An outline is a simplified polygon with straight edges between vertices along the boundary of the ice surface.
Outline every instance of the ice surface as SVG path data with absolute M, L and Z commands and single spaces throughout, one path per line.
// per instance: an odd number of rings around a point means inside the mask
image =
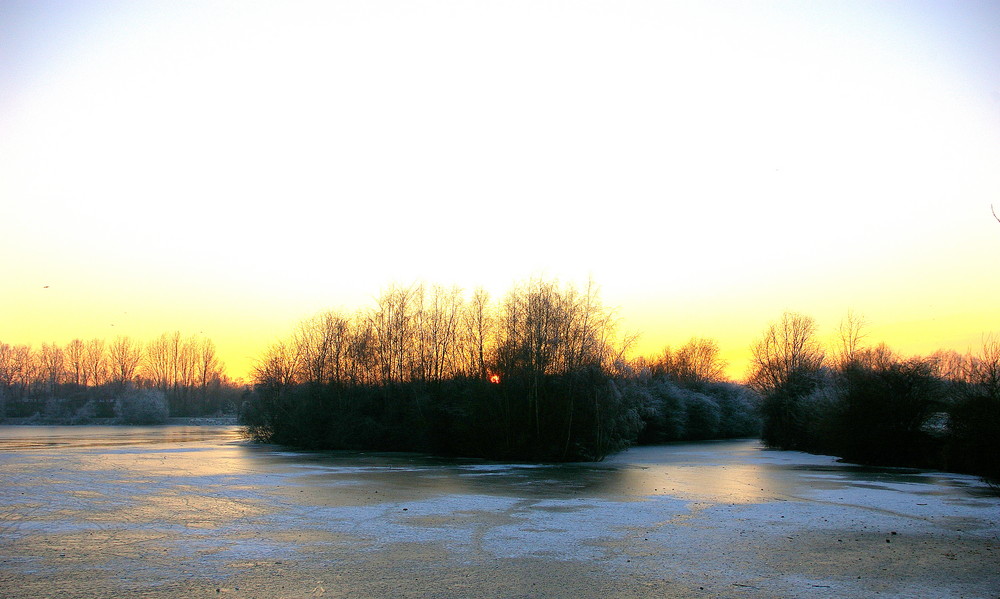
M 627 595 L 751 597 L 986 596 L 1000 586 L 1000 500 L 974 477 L 903 469 L 872 469 L 841 463 L 830 457 L 764 450 L 756 441 L 716 442 L 635 448 L 597 464 L 504 464 L 413 455 L 346 452 L 294 452 L 243 443 L 232 428 L 219 427 L 213 436 L 204 430 L 189 440 L 166 427 L 162 436 L 146 428 L 131 436 L 127 430 L 50 429 L 53 436 L 29 442 L 22 431 L 0 426 L 0 595 L 14 597 L 53 593 L 52 580 L 99 581 L 113 589 L 176 596 L 213 585 L 254 587 L 265 597 L 280 578 L 306 597 L 320 577 L 349 595 L 368 588 L 373 595 L 445 594 L 459 587 L 476 596 L 534 593 L 513 580 L 514 574 L 546 588 L 549 596 L 588 596 L 587 589 L 614 588 Z M 393 593 L 377 585 L 385 578 L 394 580 Z

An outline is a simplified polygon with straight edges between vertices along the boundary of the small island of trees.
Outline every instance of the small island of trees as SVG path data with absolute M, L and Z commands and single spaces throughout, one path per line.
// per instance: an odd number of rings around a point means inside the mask
M 840 346 L 827 351 L 818 341 L 816 324 L 810 317 L 786 312 L 752 347 L 753 360 L 745 384 L 724 380 L 724 363 L 714 340 L 699 338 L 653 357 L 629 357 L 632 338 L 618 334 L 614 311 L 603 305 L 593 283 L 583 288 L 535 278 L 515 286 L 496 304 L 480 289 L 467 298 L 459 289 L 421 284 L 384 289 L 371 308 L 350 313 L 327 311 L 301 322 L 287 339 L 273 345 L 258 362 L 253 375 L 255 391 L 240 416 L 253 439 L 308 448 L 417 451 L 508 460 L 598 460 L 633 444 L 759 436 L 770 447 L 828 453 L 861 463 L 938 468 L 997 477 L 1000 433 L 1000 343 L 987 340 L 980 355 L 940 352 L 928 357 L 903 358 L 883 345 L 864 347 L 864 320 L 851 314 L 840 327 Z
M 556 460 L 598 460 L 637 441 L 656 442 L 755 435 L 759 428 L 752 391 L 742 386 L 718 380 L 723 367 L 715 343 L 697 339 L 679 350 L 641 364 L 626 357 L 631 340 L 617 334 L 614 312 L 602 304 L 594 284 L 580 290 L 574 286 L 536 279 L 517 285 L 496 305 L 481 289 L 466 299 L 459 289 L 420 285 L 385 289 L 371 309 L 348 314 L 327 311 L 301 323 L 290 338 L 271 347 L 255 369 L 255 396 L 242 415 L 254 438 L 305 447 L 421 451 L 505 459 Z

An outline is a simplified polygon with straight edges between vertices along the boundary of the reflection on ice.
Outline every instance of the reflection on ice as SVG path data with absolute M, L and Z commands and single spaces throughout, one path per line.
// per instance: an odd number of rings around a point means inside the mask
M 509 563 L 586 564 L 585 571 L 649 581 L 673 580 L 694 589 L 715 583 L 714 596 L 731 596 L 733 587 L 769 589 L 758 596 L 801 596 L 803 580 L 837 589 L 836 596 L 869 596 L 887 589 L 872 585 L 871 563 L 898 569 L 911 589 L 927 584 L 920 576 L 930 568 L 969 583 L 934 586 L 939 596 L 973 595 L 999 580 L 981 576 L 985 566 L 996 564 L 998 499 L 973 477 L 921 471 L 859 468 L 825 456 L 765 450 L 753 440 L 696 443 L 634 448 L 596 464 L 510 464 L 406 454 L 295 451 L 243 442 L 236 427 L 159 427 L 108 429 L 96 427 L 0 427 L 0 537 L 0 582 L 44 571 L 52 579 L 67 575 L 68 564 L 83 564 L 92 572 L 119 572 L 109 585 L 138 574 L 170 581 L 197 573 L 216 581 L 267 565 L 294 563 L 293 571 L 330 572 L 330 564 L 382 564 L 380 574 L 404 561 L 483 572 Z M 950 560 L 944 554 L 960 555 L 964 546 L 979 562 Z M 262 580 L 271 581 L 273 572 L 265 568 Z
M 7 426 L 0 426 L 0 451 L 28 449 L 71 448 L 101 448 L 140 445 L 170 445 L 197 442 L 222 442 L 239 440 L 240 436 L 239 427 L 229 426 Z
M 632 494 L 642 496 L 665 495 L 693 500 L 726 503 L 754 503 L 773 499 L 781 484 L 765 467 L 758 465 L 700 466 L 696 468 L 673 466 L 646 466 L 639 468 L 627 468 L 622 471 L 623 482 Z

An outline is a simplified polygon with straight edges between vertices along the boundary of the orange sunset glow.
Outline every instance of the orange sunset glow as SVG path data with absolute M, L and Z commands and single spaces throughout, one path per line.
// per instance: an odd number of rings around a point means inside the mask
M 534 276 L 599 285 L 603 304 L 615 307 L 621 334 L 639 333 L 632 354 L 652 355 L 696 337 L 715 339 L 732 380 L 744 378 L 754 339 L 787 309 L 812 316 L 830 344 L 849 309 L 869 322 L 867 343 L 885 342 L 904 355 L 975 350 L 987 334 L 1000 332 L 1000 224 L 990 210 L 1000 208 L 1000 9 L 994 3 L 534 2 L 348 2 L 331 3 L 21 3 L 0 10 L 0 257 L 0 343 L 29 346 L 125 336 L 146 342 L 168 331 L 213 341 L 229 377 L 249 379 L 256 359 L 302 320 L 325 309 L 364 310 L 386 285 L 418 282 L 487 290 L 497 303 L 515 282 Z

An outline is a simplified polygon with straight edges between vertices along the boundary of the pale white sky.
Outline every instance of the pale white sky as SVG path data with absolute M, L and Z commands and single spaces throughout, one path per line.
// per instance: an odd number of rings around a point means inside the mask
M 493 2 L 432 0 L 421 2 L 4 2 L 0 12 L 0 341 L 36 343 L 121 334 L 148 336 L 175 329 L 212 336 L 236 371 L 296 321 L 324 307 L 359 307 L 387 283 L 420 280 L 502 291 L 537 273 L 580 282 L 592 275 L 650 351 L 698 335 L 716 337 L 739 370 L 751 339 L 786 308 L 813 315 L 830 331 L 850 307 L 865 314 L 889 343 L 917 353 L 950 346 L 963 351 L 984 332 L 1000 331 L 1000 227 L 988 210 L 1000 202 L 1000 7 L 990 2 Z

